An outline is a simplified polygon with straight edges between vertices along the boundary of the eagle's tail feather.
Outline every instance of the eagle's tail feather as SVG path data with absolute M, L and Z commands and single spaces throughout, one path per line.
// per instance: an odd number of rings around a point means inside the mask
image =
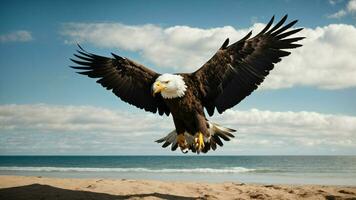
M 218 124 L 210 122 L 208 122 L 208 125 L 210 136 L 209 138 L 205 138 L 205 145 L 203 150 L 202 148 L 202 153 L 206 153 L 211 149 L 215 151 L 217 148 L 217 146 L 223 146 L 223 144 L 222 140 L 226 141 L 230 141 L 230 139 L 236 137 L 231 133 L 236 132 L 236 130 L 224 127 Z M 177 134 L 176 130 L 173 130 L 164 137 L 157 140 L 155 142 L 159 143 L 163 143 L 162 147 L 165 148 L 171 145 L 171 150 L 174 151 L 178 148 L 177 135 Z M 195 143 L 194 136 L 186 132 L 184 135 L 189 148 L 193 153 L 198 152 L 195 148 Z M 187 151 L 183 151 L 184 154 Z
M 230 139 L 236 137 L 231 133 L 236 132 L 236 130 L 229 128 L 223 127 L 220 125 L 215 123 L 209 122 L 208 121 L 208 126 L 210 134 L 210 138 L 207 138 L 207 141 L 205 142 L 205 146 L 203 150 L 201 151 L 204 153 L 208 152 L 211 149 L 215 151 L 217 147 L 217 145 L 222 146 L 223 146 L 223 142 L 220 140 L 222 139 L 225 141 L 230 141 Z
M 164 142 L 165 143 L 161 146 L 164 148 L 165 148 L 171 144 L 172 144 L 172 150 L 175 145 L 174 143 L 176 143 L 177 139 L 177 135 L 176 130 L 171 131 L 167 136 L 166 136 L 155 141 L 155 142 L 160 143 Z
M 171 150 L 174 151 L 178 148 L 177 135 L 177 134 L 176 130 L 174 130 L 172 131 L 164 137 L 157 140 L 155 142 L 159 143 L 163 143 L 162 147 L 165 148 L 169 146 L 171 143 Z M 194 137 L 187 133 L 184 134 L 186 140 L 188 144 L 193 144 L 194 140 Z

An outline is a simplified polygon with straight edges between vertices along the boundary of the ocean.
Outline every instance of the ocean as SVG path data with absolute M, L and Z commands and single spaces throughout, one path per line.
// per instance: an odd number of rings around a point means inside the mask
M 0 175 L 42 176 L 51 177 L 82 178 L 101 178 L 124 179 L 145 179 L 179 181 L 233 182 L 272 184 L 312 184 L 335 185 L 356 185 L 356 156 L 0 156 Z

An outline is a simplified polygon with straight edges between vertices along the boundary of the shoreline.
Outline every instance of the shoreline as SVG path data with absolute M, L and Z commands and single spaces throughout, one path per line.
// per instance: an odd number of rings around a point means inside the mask
M 0 175 L 0 199 L 61 199 L 135 199 L 212 199 L 304 199 L 356 199 L 356 186 L 309 185 L 272 184 L 248 184 L 236 182 L 211 183 L 195 181 L 169 181 L 147 180 L 121 179 L 77 178 L 62 178 L 26 176 L 8 176 Z

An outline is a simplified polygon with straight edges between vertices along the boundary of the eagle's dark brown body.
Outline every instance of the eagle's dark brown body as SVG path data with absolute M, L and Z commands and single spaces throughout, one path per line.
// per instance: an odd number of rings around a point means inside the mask
M 289 37 L 303 29 L 301 28 L 289 30 L 298 21 L 296 20 L 284 25 L 288 16 L 284 16 L 278 23 L 272 27 L 274 16 L 262 31 L 255 36 L 251 38 L 252 32 L 250 32 L 241 40 L 229 45 L 229 39 L 227 39 L 213 57 L 199 69 L 193 73 L 177 74 L 183 77 L 184 82 L 187 87 L 183 96 L 172 98 L 164 98 L 160 95 L 152 95 L 151 90 L 161 75 L 129 59 L 113 54 L 113 58 L 104 57 L 86 52 L 80 47 L 79 54 L 73 54 L 80 60 L 71 60 L 79 65 L 72 68 L 82 70 L 78 73 L 94 78 L 100 78 L 97 82 L 107 89 L 110 90 L 122 100 L 150 112 L 168 115 L 172 114 L 176 130 L 156 142 L 164 142 L 163 147 L 171 146 L 172 151 L 177 148 L 177 135 L 181 135 L 185 139 L 190 140 L 191 136 L 199 132 L 203 133 L 205 145 L 203 152 L 207 152 L 210 148 L 216 150 L 216 144 L 222 146 L 221 138 L 227 141 L 232 137 L 233 129 L 228 129 L 207 121 L 204 112 L 204 108 L 211 117 L 216 110 L 221 113 L 237 104 L 255 90 L 279 61 L 291 53 L 285 50 L 303 46 L 295 43 L 304 37 Z M 195 152 L 195 146 L 190 146 L 191 151 Z
M 177 133 L 182 133 L 186 132 L 193 135 L 200 131 L 205 135 L 209 135 L 207 126 L 206 119 L 204 112 L 204 108 L 201 102 L 201 93 L 195 81 L 190 74 L 178 74 L 182 76 L 188 88 L 183 97 L 168 99 L 162 99 L 168 107 L 171 113 L 172 113 L 173 119 Z

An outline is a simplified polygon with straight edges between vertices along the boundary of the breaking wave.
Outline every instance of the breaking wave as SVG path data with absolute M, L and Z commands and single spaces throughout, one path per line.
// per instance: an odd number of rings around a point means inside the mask
M 27 171 L 50 172 L 136 172 L 159 173 L 182 173 L 180 172 L 187 173 L 242 173 L 247 172 L 258 171 L 256 169 L 252 169 L 241 167 L 218 168 L 199 168 L 179 169 L 171 168 L 165 169 L 161 169 L 139 168 L 93 168 L 71 167 L 18 167 L 15 166 L 11 167 L 0 167 L 0 171 Z

